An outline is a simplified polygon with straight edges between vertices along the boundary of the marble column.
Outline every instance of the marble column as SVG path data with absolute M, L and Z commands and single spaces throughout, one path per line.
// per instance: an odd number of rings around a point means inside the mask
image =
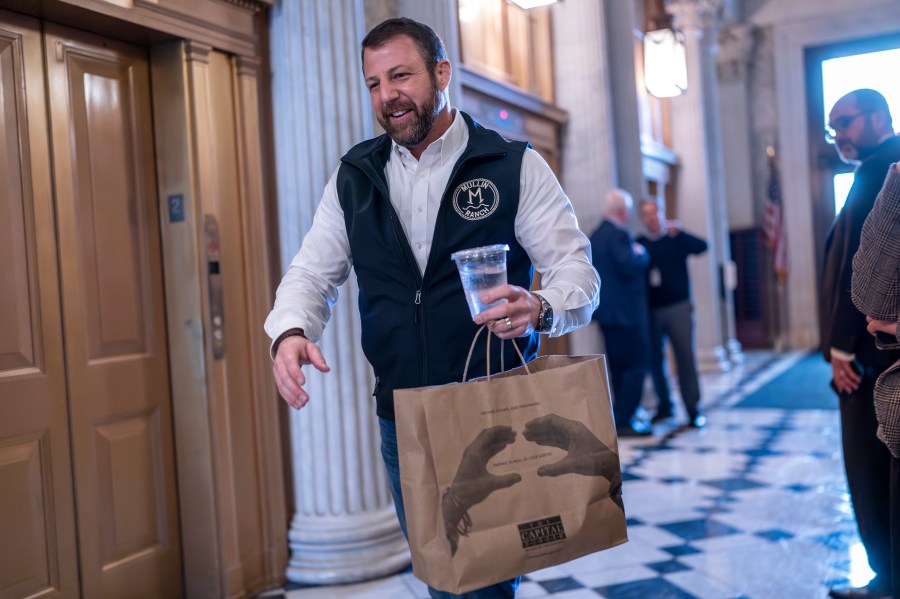
M 610 73 L 609 90 L 613 102 L 614 125 L 613 133 L 617 159 L 616 168 L 618 179 L 617 186 L 630 192 L 636 204 L 632 220 L 632 229 L 638 231 L 640 223 L 638 205 L 645 194 L 642 151 L 636 76 L 635 53 L 636 38 L 634 32 L 639 27 L 635 20 L 635 11 L 631 2 L 609 0 L 604 3 L 606 34 L 606 46 Z
M 752 144 L 749 97 L 749 66 L 754 46 L 755 27 L 741 23 L 731 23 L 720 32 L 719 39 L 718 70 L 719 100 L 723 162 L 730 166 L 723 171 L 727 202 L 726 206 L 728 215 L 725 223 L 727 230 L 755 228 L 756 224 L 754 207 L 758 204 L 754 198 Z M 736 338 L 733 304 L 727 304 L 724 319 L 726 326 L 726 345 L 731 363 L 743 362 L 742 348 Z M 730 293 L 730 280 L 726 277 L 726 290 Z
M 290 417 L 294 506 L 288 537 L 291 554 L 286 575 L 290 581 L 318 584 L 345 583 L 384 576 L 406 567 L 411 560 L 395 514 L 380 455 L 378 429 L 371 393 L 375 382 L 360 346 L 360 326 L 354 275 L 343 287 L 320 345 L 332 370 L 326 375 L 307 369 L 310 404 Z M 342 154 L 352 145 L 372 135 L 372 114 L 360 71 L 359 44 L 365 33 L 363 0 L 280 0 L 274 6 L 270 16 L 274 135 L 281 265 L 286 269 L 310 225 L 322 191 Z
M 699 366 L 702 371 L 728 370 L 731 366 L 726 348 L 728 330 L 722 304 L 730 299 L 730 294 L 722 294 L 722 271 L 730 259 L 727 232 L 727 208 L 723 178 L 716 58 L 719 12 L 722 0 L 670 0 L 665 8 L 674 16 L 674 26 L 684 34 L 686 49 L 688 87 L 687 92 L 671 100 L 673 146 L 682 160 L 677 189 L 678 214 L 686 229 L 706 238 L 710 248 L 705 254 L 689 261 L 695 308 Z
M 621 0 L 579 0 L 575 2 L 559 2 L 552 7 L 553 45 L 556 102 L 569 112 L 569 120 L 563 132 L 561 183 L 572 203 L 582 230 L 588 235 L 600 224 L 603 195 L 618 183 L 613 101 L 610 93 L 612 57 L 607 53 L 607 31 L 604 4 L 609 1 L 616 2 Z M 599 331 L 594 324 L 569 333 L 570 351 L 576 354 L 599 353 L 602 349 Z

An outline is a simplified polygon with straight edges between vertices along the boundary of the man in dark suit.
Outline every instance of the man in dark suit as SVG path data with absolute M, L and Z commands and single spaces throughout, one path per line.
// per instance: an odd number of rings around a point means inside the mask
M 618 435 L 622 437 L 651 435 L 649 424 L 635 421 L 634 416 L 641 399 L 644 382 L 650 362 L 649 333 L 649 316 L 645 275 L 648 263 L 648 257 L 644 247 L 636 243 L 629 232 L 628 225 L 633 207 L 633 199 L 627 191 L 613 188 L 606 196 L 604 206 L 604 220 L 590 238 L 593 263 L 600 276 L 601 284 L 599 305 L 592 318 L 599 322 L 604 336 L 614 402 L 614 414 Z
M 867 586 L 859 589 L 832 590 L 829 596 L 839 599 L 859 597 L 891 597 L 890 494 L 890 452 L 877 438 L 877 421 L 874 408 L 874 387 L 876 379 L 898 356 L 897 352 L 879 351 L 868 331 L 865 316 L 856 309 L 851 300 L 852 259 L 858 248 L 863 224 L 873 205 L 891 164 L 900 160 L 900 137 L 895 136 L 887 101 L 875 90 L 861 89 L 847 94 L 836 103 L 829 114 L 828 136 L 845 162 L 857 164 L 854 181 L 843 209 L 836 219 L 826 239 L 824 268 L 822 280 L 822 343 L 825 357 L 832 365 L 833 385 L 840 398 L 843 453 L 850 495 L 862 542 L 866 550 L 870 567 L 877 575 Z

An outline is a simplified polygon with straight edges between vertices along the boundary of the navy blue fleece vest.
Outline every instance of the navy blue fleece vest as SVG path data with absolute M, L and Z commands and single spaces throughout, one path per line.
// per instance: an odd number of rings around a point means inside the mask
M 469 116 L 461 113 L 469 129 L 469 142 L 454 168 L 442 198 L 425 273 L 421 275 L 399 218 L 390 201 L 384 168 L 391 151 L 391 141 L 386 135 L 358 144 L 343 157 L 337 178 L 337 192 L 343 212 L 359 289 L 363 349 L 376 374 L 376 412 L 379 417 L 394 420 L 393 389 L 438 385 L 461 380 L 466 356 L 477 328 L 470 316 L 457 269 L 450 256 L 454 251 L 499 243 L 508 243 L 508 282 L 529 289 L 533 272 L 529 257 L 516 240 L 514 226 L 518 206 L 522 156 L 528 144 L 509 141 L 473 122 Z M 486 347 L 482 337 L 473 354 L 470 377 L 485 375 Z M 528 361 L 536 355 L 539 341 L 537 334 L 516 340 Z M 492 348 L 492 372 L 500 372 L 499 344 L 495 338 Z M 518 359 L 510 346 L 506 348 L 506 368 L 513 367 Z

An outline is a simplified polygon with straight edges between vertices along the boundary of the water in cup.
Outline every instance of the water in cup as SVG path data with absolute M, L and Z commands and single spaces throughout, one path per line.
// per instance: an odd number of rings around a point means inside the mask
M 499 244 L 455 252 L 450 257 L 456 262 L 471 314 L 473 318 L 479 313 L 489 308 L 502 303 L 507 303 L 505 299 L 489 304 L 484 304 L 481 300 L 481 296 L 486 292 L 507 283 L 506 254 L 509 248 L 507 244 Z

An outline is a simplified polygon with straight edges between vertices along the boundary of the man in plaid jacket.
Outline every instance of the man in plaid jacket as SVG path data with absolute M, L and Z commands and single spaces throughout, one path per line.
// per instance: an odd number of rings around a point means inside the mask
M 872 334 L 879 349 L 887 350 L 900 348 L 900 163 L 896 163 L 890 169 L 886 180 L 873 208 L 863 225 L 859 249 L 853 259 L 852 292 L 853 302 L 860 311 L 868 316 L 868 331 Z M 898 360 L 877 379 L 874 395 L 875 409 L 878 422 L 878 436 L 892 453 L 890 478 L 891 494 L 891 520 L 889 524 L 891 536 L 893 596 L 900 597 L 900 360 Z

